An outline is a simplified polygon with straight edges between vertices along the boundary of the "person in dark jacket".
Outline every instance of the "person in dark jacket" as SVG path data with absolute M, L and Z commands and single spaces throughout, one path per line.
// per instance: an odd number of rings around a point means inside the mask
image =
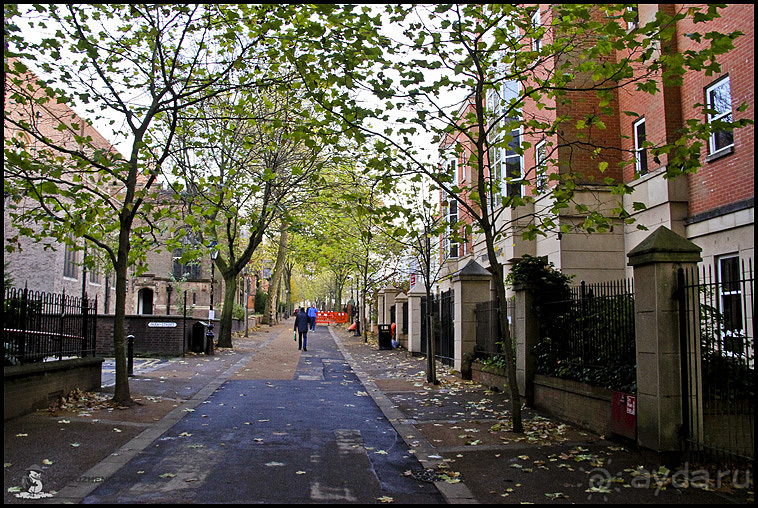
M 298 350 L 302 349 L 303 351 L 307 351 L 307 332 L 308 334 L 310 320 L 304 308 L 305 307 L 301 307 L 298 313 L 295 318 L 294 326 L 294 330 L 298 332 Z

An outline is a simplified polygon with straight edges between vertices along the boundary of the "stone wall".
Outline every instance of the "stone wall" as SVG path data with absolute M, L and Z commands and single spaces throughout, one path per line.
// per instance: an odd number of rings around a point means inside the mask
M 604 388 L 594 387 L 583 383 L 539 375 L 535 375 L 534 384 L 534 403 L 533 407 L 541 412 L 561 420 L 602 435 L 611 435 L 611 390 Z M 501 390 L 507 390 L 507 378 L 504 370 L 474 362 L 472 366 L 472 380 L 491 388 L 495 387 Z
M 535 375 L 534 386 L 534 407 L 542 412 L 601 435 L 611 435 L 611 390 L 592 386 L 578 382 L 539 375 Z

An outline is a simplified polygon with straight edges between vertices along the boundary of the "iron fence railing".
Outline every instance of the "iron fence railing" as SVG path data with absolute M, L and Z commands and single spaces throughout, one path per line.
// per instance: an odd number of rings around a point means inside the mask
M 493 300 L 476 304 L 475 310 L 476 318 L 476 347 L 475 351 L 477 355 L 484 356 L 499 355 L 503 353 L 502 346 L 502 335 L 500 331 L 499 310 L 499 305 L 497 300 Z M 507 302 L 508 317 L 511 337 L 515 337 L 514 319 L 515 303 L 512 299 Z
M 4 365 L 18 365 L 38 362 L 53 358 L 60 360 L 64 358 L 94 356 L 95 350 L 97 299 L 78 298 L 63 294 L 54 294 L 17 288 L 5 288 L 3 304 L 3 345 Z
M 538 372 L 559 377 L 578 380 L 591 384 L 626 391 L 636 391 L 636 363 L 634 293 L 633 279 L 592 284 L 582 284 L 570 288 L 570 298 L 562 301 L 540 303 L 536 309 L 540 322 L 540 340 L 537 353 Z
M 732 461 L 736 459 L 754 460 L 755 374 L 755 349 L 753 292 L 754 282 L 752 260 L 745 266 L 744 260 L 738 265 L 734 259 L 734 269 L 729 271 L 721 267 L 703 266 L 699 269 L 678 270 L 678 292 L 682 357 L 683 432 L 688 453 Z

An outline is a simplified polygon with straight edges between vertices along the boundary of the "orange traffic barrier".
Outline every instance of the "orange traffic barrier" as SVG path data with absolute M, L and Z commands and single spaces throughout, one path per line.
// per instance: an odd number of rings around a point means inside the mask
M 316 324 L 340 324 L 348 322 L 348 313 L 338 312 L 324 311 L 326 312 L 318 312 L 316 319 Z

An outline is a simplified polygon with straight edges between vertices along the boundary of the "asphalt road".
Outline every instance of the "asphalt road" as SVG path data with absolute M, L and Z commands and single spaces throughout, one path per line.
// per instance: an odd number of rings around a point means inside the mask
M 433 484 L 416 480 L 403 474 L 406 470 L 421 468 L 418 461 L 375 403 L 348 364 L 325 327 L 309 334 L 308 352 L 303 352 L 291 379 L 281 379 L 279 364 L 266 365 L 271 373 L 270 379 L 230 379 L 83 500 L 87 503 L 374 503 L 391 500 L 397 503 L 445 503 L 444 499 Z M 293 347 L 291 330 L 285 329 L 270 347 Z

